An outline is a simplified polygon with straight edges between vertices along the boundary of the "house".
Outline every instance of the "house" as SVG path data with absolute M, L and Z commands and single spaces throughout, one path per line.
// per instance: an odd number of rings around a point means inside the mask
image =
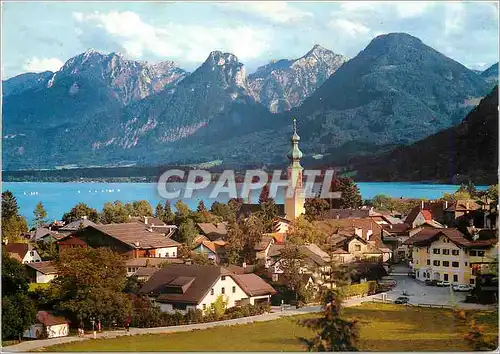
M 348 253 L 353 256 L 346 258 L 352 261 L 357 260 L 368 260 L 372 262 L 384 262 L 384 252 L 379 249 L 374 241 L 368 241 L 356 234 L 343 233 L 332 235 L 326 241 L 331 245 L 332 249 L 340 249 Z
M 7 252 L 17 259 L 20 259 L 22 263 L 42 262 L 42 260 L 36 249 L 33 245 L 26 243 L 9 243 L 5 246 Z
M 83 216 L 81 219 L 75 220 L 64 226 L 59 229 L 59 233 L 61 233 L 65 235 L 68 235 L 81 229 L 85 228 L 89 226 L 93 226 L 98 225 L 87 218 L 87 216 Z
M 36 318 L 36 324 L 31 325 L 29 329 L 24 332 L 23 337 L 28 338 L 37 339 L 43 337 L 42 335 L 45 326 L 47 333 L 46 331 L 46 338 L 54 338 L 67 336 L 69 333 L 69 323 L 64 317 L 56 316 L 52 313 L 47 311 L 38 311 Z
M 130 220 L 132 222 L 136 222 L 143 225 L 147 229 L 153 232 L 162 233 L 166 235 L 167 237 L 171 238 L 177 232 L 178 228 L 176 225 L 168 225 L 164 222 L 156 217 L 146 216 L 140 217 L 131 217 Z
M 121 224 L 93 225 L 80 230 L 69 236 L 70 237 L 78 238 L 82 242 L 92 248 L 107 247 L 120 254 L 128 258 L 153 257 L 168 257 L 176 258 L 179 243 L 165 236 L 165 234 L 154 232 L 138 223 L 123 223 Z M 59 241 L 59 245 L 64 244 L 65 239 Z
M 154 267 L 142 267 L 137 269 L 137 270 L 131 275 L 135 277 L 140 281 L 144 282 L 150 279 L 153 274 L 157 272 L 160 268 Z
M 444 210 L 444 221 L 449 226 L 459 226 L 460 224 L 467 225 L 472 225 L 480 228 L 485 227 L 488 221 L 487 216 L 489 213 L 489 206 L 482 202 L 471 199 L 466 200 L 457 200 Z
M 216 264 L 223 263 L 227 260 L 226 251 L 226 242 L 221 240 L 211 241 L 202 240 L 191 250 L 194 252 L 200 254 L 204 254 Z
M 254 274 L 237 275 L 220 266 L 173 264 L 165 267 L 154 273 L 138 292 L 147 296 L 158 305 L 163 312 L 184 312 L 197 309 L 205 310 L 211 306 L 219 296 L 223 296 L 228 308 L 249 303 L 253 304 L 263 301 L 269 301 L 271 295 L 275 294 L 275 290 L 261 278 Z
M 44 261 L 38 262 L 26 263 L 27 271 L 28 275 L 30 279 L 30 282 L 35 283 L 48 283 L 52 280 L 56 278 L 58 274 L 57 269 L 55 265 L 52 261 Z
M 87 248 L 88 246 L 86 242 L 71 234 L 57 241 L 59 252 L 61 252 L 66 249 L 75 248 Z
M 475 284 L 476 273 L 479 267 L 495 263 L 498 252 L 498 235 L 495 230 L 494 234 L 488 233 L 478 234 L 472 237 L 465 235 L 456 228 L 450 228 L 436 229 L 424 228 L 404 242 L 412 248 L 412 259 L 411 266 L 416 275 L 416 279 L 423 281 L 430 279 L 445 281 L 455 284 Z
M 142 268 L 159 268 L 166 264 L 183 264 L 185 260 L 178 258 L 152 257 L 142 257 L 140 258 L 130 258 L 125 261 L 125 265 L 127 269 L 127 276 L 135 275 L 136 272 Z
M 274 237 L 270 235 L 266 234 L 265 233 L 262 237 L 261 241 L 256 245 L 255 244 L 254 250 L 256 253 L 256 257 L 257 261 L 264 262 L 265 264 L 268 257 L 269 251 L 271 247 L 275 242 Z
M 31 242 L 37 242 L 41 241 L 46 242 L 54 242 L 64 237 L 64 235 L 45 227 L 38 227 L 33 230 L 29 232 L 29 236 L 28 237 Z
M 227 224 L 225 223 L 197 223 L 196 225 L 200 231 L 200 233 L 206 237 L 211 241 L 221 240 L 225 240 L 227 236 L 227 227 L 226 229 Z

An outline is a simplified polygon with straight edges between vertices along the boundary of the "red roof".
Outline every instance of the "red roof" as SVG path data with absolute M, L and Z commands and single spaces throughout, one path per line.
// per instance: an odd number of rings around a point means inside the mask
M 429 221 L 432 220 L 432 215 L 430 211 L 428 210 L 422 210 L 421 212 L 425 219 L 425 220 Z

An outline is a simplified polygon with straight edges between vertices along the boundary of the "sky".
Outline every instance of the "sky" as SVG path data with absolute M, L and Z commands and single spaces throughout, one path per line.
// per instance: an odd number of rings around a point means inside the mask
M 470 68 L 483 70 L 498 60 L 498 6 L 496 2 L 358 2 L 269 2 L 85 2 L 2 2 L 2 80 L 26 72 L 56 71 L 69 59 L 91 48 L 104 53 L 119 52 L 129 59 L 153 62 L 172 59 L 183 69 L 193 71 L 206 59 L 212 50 L 234 53 L 250 72 L 272 60 L 299 58 L 317 44 L 351 58 L 365 48 L 373 38 L 381 34 L 393 32 L 405 32 L 419 38 L 426 44 Z

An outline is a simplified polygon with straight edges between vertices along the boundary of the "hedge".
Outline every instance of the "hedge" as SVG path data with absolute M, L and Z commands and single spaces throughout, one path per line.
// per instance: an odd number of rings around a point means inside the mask
M 264 303 L 253 305 L 250 304 L 238 307 L 234 307 L 227 309 L 223 315 L 218 317 L 211 313 L 204 315 L 202 311 L 198 309 L 194 310 L 190 310 L 184 314 L 179 312 L 171 313 L 161 312 L 158 307 L 146 305 L 142 299 L 140 306 L 136 306 L 132 320 L 132 326 L 144 328 L 160 327 L 212 322 L 239 318 L 263 314 L 270 311 L 270 304 Z
M 347 286 L 343 289 L 343 293 L 345 297 L 351 297 L 366 294 L 370 295 L 375 293 L 377 290 L 378 285 L 376 281 L 369 281 L 362 283 L 358 284 L 354 284 Z

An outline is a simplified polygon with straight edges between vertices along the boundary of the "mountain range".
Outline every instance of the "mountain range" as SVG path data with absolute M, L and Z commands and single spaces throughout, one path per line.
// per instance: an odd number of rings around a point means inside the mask
M 481 73 L 476 73 L 422 43 L 419 39 L 403 33 L 392 33 L 374 38 L 366 48 L 351 60 L 317 45 L 300 58 L 292 60 L 285 59 L 269 63 L 248 76 L 245 66 L 232 53 L 212 52 L 199 68 L 189 74 L 171 62 L 152 64 L 128 60 L 118 53 L 103 54 L 90 50 L 71 59 L 57 72 L 28 73 L 3 81 L 3 169 L 51 168 L 67 165 L 85 166 L 177 164 L 209 163 L 215 161 L 227 163 L 281 164 L 285 162 L 292 116 L 297 117 L 306 163 L 318 158 L 332 162 L 351 154 L 367 154 L 411 143 L 458 123 L 496 84 L 493 67 Z

